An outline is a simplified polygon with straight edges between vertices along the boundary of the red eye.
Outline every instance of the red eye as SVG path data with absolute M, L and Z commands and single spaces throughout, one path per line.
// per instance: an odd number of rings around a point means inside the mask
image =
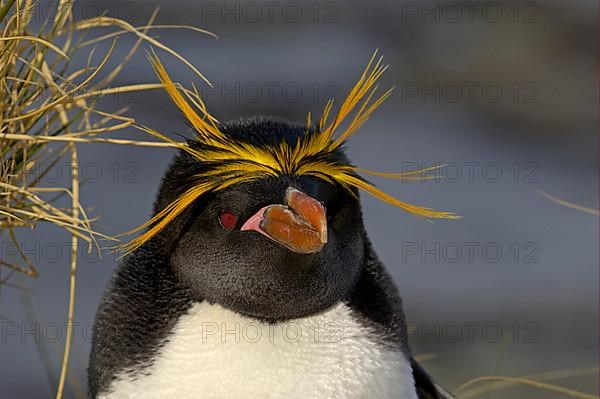
M 219 219 L 220 223 L 222 227 L 228 230 L 231 230 L 235 228 L 238 219 L 236 215 L 230 212 L 225 211 L 220 214 Z

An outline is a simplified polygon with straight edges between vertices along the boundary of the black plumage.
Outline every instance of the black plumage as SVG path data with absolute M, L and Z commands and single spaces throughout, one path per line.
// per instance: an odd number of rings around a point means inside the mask
M 450 398 L 431 381 L 426 373 L 412 358 L 408 344 L 404 314 L 400 297 L 394 283 L 377 257 L 364 228 L 358 192 L 314 177 L 281 175 L 237 184 L 216 193 L 207 193 L 194 202 L 161 231 L 127 257 L 119 267 L 97 313 L 89 367 L 89 388 L 92 398 L 106 391 L 115 377 L 124 370 L 134 369 L 141 370 L 152 365 L 155 355 L 169 340 L 174 324 L 195 303 L 206 301 L 219 304 L 236 312 L 269 323 L 304 317 L 324 311 L 340 301 L 354 311 L 361 323 L 380 332 L 382 346 L 405 353 L 410 358 L 419 399 Z M 252 231 L 239 231 L 241 223 L 265 205 L 282 202 L 285 191 L 290 185 L 325 204 L 330 238 L 321 251 L 311 255 L 297 254 Z M 277 145 L 282 139 L 292 143 L 304 135 L 316 133 L 306 127 L 265 119 L 221 124 L 221 131 L 233 139 L 259 146 Z M 193 184 L 193 178 L 206 166 L 182 150 L 170 166 L 163 179 L 154 208 L 157 213 Z M 223 208 L 239 214 L 239 221 L 234 231 L 225 231 L 216 221 Z M 336 162 L 349 163 L 341 148 L 334 154 Z

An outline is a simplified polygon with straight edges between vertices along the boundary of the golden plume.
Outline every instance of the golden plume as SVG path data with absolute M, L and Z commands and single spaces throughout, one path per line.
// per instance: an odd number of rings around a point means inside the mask
M 306 175 L 317 177 L 331 183 L 336 182 L 348 189 L 355 187 L 383 201 L 403 209 L 411 214 L 429 219 L 435 218 L 458 219 L 454 213 L 436 210 L 403 202 L 387 194 L 360 177 L 359 172 L 382 177 L 414 179 L 413 175 L 441 167 L 437 166 L 419 171 L 395 174 L 370 171 L 353 166 L 326 161 L 327 157 L 317 155 L 330 154 L 340 148 L 366 121 L 375 110 L 391 94 L 391 88 L 372 101 L 377 89 L 376 83 L 387 68 L 382 65 L 382 57 L 376 58 L 375 52 L 355 85 L 330 121 L 335 100 L 330 100 L 326 103 L 316 131 L 298 138 L 294 144 L 284 141 L 274 146 L 257 146 L 233 139 L 219 130 L 219 122 L 210 114 L 195 87 L 193 92 L 175 84 L 171 79 L 156 54 L 152 53 L 149 57 L 155 72 L 172 100 L 196 131 L 196 139 L 202 146 L 192 148 L 188 143 L 177 142 L 150 128 L 142 126 L 142 130 L 185 151 L 200 162 L 210 162 L 211 168 L 196 177 L 198 182 L 142 225 L 124 234 L 128 235 L 145 230 L 141 235 L 120 247 L 127 253 L 134 251 L 157 234 L 203 194 L 222 190 L 234 184 L 270 176 L 291 175 L 295 176 Z M 339 127 L 358 106 L 354 116 L 343 130 Z M 309 112 L 307 119 L 307 129 L 311 128 L 311 117 Z

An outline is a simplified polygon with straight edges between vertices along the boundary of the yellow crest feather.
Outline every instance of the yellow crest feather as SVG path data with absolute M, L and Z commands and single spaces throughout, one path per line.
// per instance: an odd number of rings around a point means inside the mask
M 301 137 L 293 145 L 283 140 L 279 145 L 261 147 L 234 140 L 220 130 L 218 121 L 210 114 L 195 87 L 193 92 L 179 87 L 171 79 L 156 54 L 150 55 L 150 60 L 157 75 L 171 99 L 195 129 L 198 141 L 204 145 L 194 149 L 187 144 L 177 142 L 150 128 L 141 126 L 142 130 L 185 151 L 200 162 L 208 162 L 216 166 L 201 175 L 196 176 L 198 180 L 192 187 L 142 225 L 124 234 L 128 235 L 145 230 L 142 234 L 120 247 L 127 253 L 135 250 L 155 236 L 195 201 L 204 194 L 221 190 L 238 183 L 270 176 L 287 175 L 304 175 L 317 177 L 331 183 L 338 183 L 348 189 L 354 187 L 414 215 L 429 219 L 435 218 L 458 219 L 454 213 L 436 210 L 403 202 L 387 194 L 359 176 L 359 172 L 387 178 L 417 180 L 414 175 L 442 167 L 437 166 L 415 171 L 400 173 L 380 173 L 327 161 L 315 155 L 333 153 L 352 136 L 391 93 L 391 88 L 372 101 L 377 89 L 376 83 L 388 67 L 382 64 L 382 56 L 377 59 L 375 52 L 359 79 L 329 122 L 335 100 L 329 100 L 325 106 L 315 132 Z M 356 108 L 357 110 L 345 129 L 338 134 L 341 125 Z M 310 130 L 312 114 L 308 113 L 306 125 Z

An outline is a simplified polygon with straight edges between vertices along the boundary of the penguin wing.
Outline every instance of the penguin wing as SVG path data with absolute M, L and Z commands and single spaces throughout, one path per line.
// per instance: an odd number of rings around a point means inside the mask
M 427 372 L 411 357 L 411 363 L 416 389 L 419 399 L 454 399 L 456 398 L 440 386 L 432 381 Z

